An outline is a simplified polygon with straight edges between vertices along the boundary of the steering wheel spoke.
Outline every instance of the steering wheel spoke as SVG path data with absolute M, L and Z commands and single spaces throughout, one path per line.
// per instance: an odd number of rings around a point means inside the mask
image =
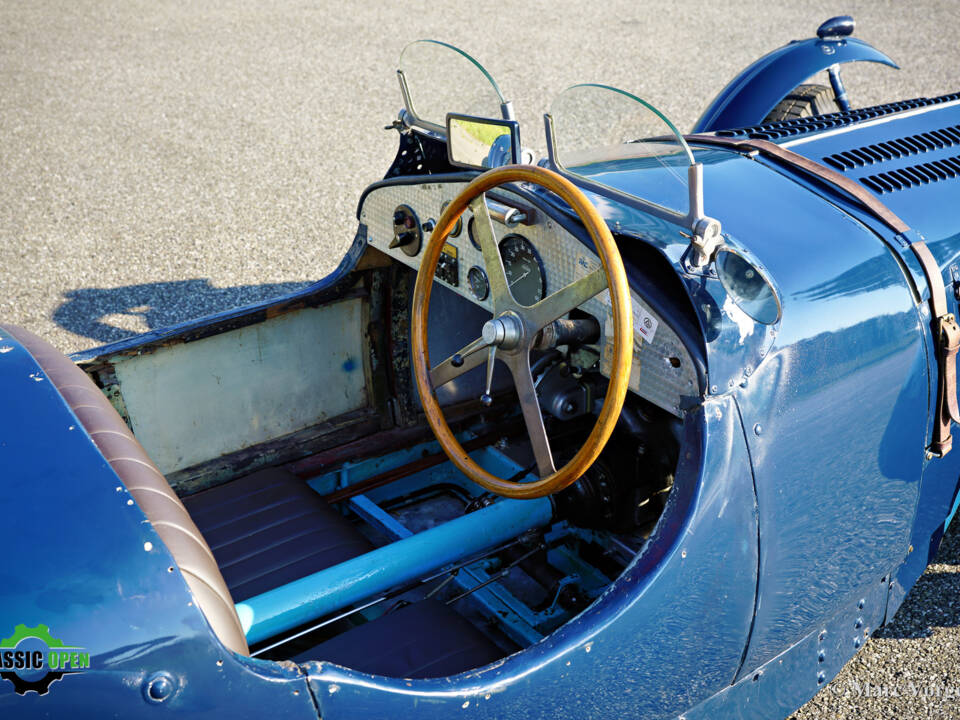
M 529 361 L 529 351 L 525 349 L 504 358 L 511 372 L 538 470 L 539 476 L 545 479 L 556 472 L 549 441 L 542 415 Z
M 506 275 L 488 208 L 484 192 L 470 202 L 470 207 L 473 214 L 473 224 L 475 236 L 481 248 L 489 284 L 491 300 L 496 314 L 513 303 Z
M 543 299 L 531 307 L 527 309 L 526 316 L 538 331 L 555 320 L 563 316 L 598 294 L 608 287 L 606 275 L 601 267 Z
M 430 370 L 430 379 L 434 388 L 438 388 L 481 364 L 487 356 L 480 351 L 490 345 L 482 338 L 478 338 Z

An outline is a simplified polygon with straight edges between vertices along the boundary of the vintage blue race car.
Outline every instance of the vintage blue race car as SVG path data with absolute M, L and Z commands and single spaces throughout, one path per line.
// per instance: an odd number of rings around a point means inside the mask
M 0 325 L 0 461 L 4 512 L 0 535 L 7 552 L 0 581 L 0 717 L 356 718 L 779 718 L 820 690 L 895 611 L 935 553 L 957 505 L 960 452 L 951 450 L 956 408 L 957 299 L 960 295 L 960 94 L 850 110 L 837 68 L 847 61 L 893 62 L 851 35 L 852 20 L 826 22 L 816 38 L 787 45 L 757 61 L 722 91 L 687 137 L 646 101 L 612 87 L 579 84 L 558 95 L 545 119 L 547 155 L 539 159 L 520 141 L 539 129 L 519 126 L 495 82 L 477 62 L 455 47 L 427 40 L 408 45 L 400 62 L 399 151 L 385 178 L 363 191 L 354 242 L 333 274 L 297 293 L 65 357 L 27 330 Z M 827 69 L 831 88 L 800 84 Z

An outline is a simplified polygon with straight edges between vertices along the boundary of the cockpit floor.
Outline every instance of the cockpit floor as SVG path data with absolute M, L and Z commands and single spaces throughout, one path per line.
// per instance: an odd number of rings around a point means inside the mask
M 419 601 L 354 628 L 292 658 L 296 662 L 315 660 L 331 661 L 359 671 L 393 677 L 416 678 L 443 677 L 485 665 L 502 657 L 503 652 L 459 614 L 440 601 L 431 598 Z
M 303 480 L 280 468 L 270 468 L 184 498 L 183 503 L 210 546 L 235 603 L 241 601 L 340 563 L 372 550 L 372 544 Z

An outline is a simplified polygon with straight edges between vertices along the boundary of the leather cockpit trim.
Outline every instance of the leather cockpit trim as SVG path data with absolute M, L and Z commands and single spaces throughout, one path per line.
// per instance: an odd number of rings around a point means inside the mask
M 9 325 L 0 325 L 1 329 L 20 343 L 29 352 L 77 418 L 87 434 L 142 510 L 173 557 L 199 608 L 222 643 L 231 650 L 249 656 L 249 649 L 229 590 L 216 563 L 212 552 L 184 506 L 115 409 L 87 375 L 69 359 L 44 340 L 21 328 Z

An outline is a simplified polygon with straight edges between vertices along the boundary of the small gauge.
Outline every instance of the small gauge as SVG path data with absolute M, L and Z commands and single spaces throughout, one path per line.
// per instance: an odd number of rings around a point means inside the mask
M 509 288 L 515 300 L 522 305 L 531 306 L 543 299 L 546 291 L 546 280 L 542 260 L 533 245 L 524 236 L 517 234 L 511 234 L 502 239 L 499 245 L 500 252 Z
M 458 219 L 453 229 L 449 232 L 449 237 L 458 237 L 461 233 L 463 225 L 462 214 Z M 441 216 L 445 210 L 450 203 L 447 201 L 442 204 L 440 211 Z
M 475 249 L 482 252 L 482 248 L 476 235 L 475 226 L 475 220 L 472 216 L 469 221 L 467 230 L 469 239 L 471 243 Z
M 486 300 L 489 294 L 489 282 L 486 273 L 479 266 L 472 266 L 468 273 L 468 283 L 471 293 L 477 300 L 482 301 Z

